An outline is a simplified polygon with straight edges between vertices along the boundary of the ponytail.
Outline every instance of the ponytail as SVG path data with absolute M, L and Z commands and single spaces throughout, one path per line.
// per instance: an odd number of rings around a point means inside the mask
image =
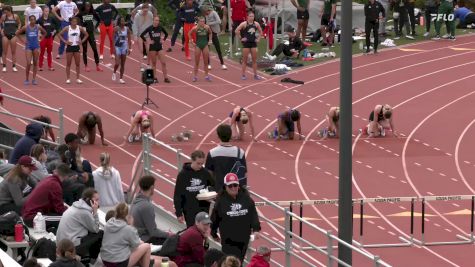
M 111 174 L 110 163 L 110 154 L 106 152 L 104 152 L 100 154 L 100 163 L 102 168 L 102 175 L 104 176 L 108 174 Z

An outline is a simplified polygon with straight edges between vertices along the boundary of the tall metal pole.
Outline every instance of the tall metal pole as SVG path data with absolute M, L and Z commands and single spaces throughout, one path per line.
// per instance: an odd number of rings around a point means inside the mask
M 339 166 L 339 211 L 338 232 L 339 238 L 351 244 L 352 242 L 352 225 L 353 221 L 352 216 L 352 0 L 341 0 L 341 50 L 340 73 L 340 143 Z M 349 265 L 352 265 L 352 250 L 340 244 L 338 245 L 338 257 Z

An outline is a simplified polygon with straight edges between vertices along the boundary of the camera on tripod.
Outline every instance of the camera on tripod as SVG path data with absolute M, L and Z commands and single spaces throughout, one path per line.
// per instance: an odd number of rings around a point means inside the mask
M 154 73 L 153 69 L 145 69 L 143 73 L 142 74 L 142 82 L 146 85 L 148 86 L 154 83 L 155 80 Z

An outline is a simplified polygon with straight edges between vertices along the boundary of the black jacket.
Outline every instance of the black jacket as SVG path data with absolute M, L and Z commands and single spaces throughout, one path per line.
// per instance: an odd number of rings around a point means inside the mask
M 382 15 L 382 17 L 385 17 L 385 10 L 381 3 L 376 0 L 371 4 L 370 2 L 369 2 L 364 5 L 364 9 L 366 20 L 366 21 L 370 22 L 374 22 L 379 19 L 380 15 L 379 17 L 380 12 Z
M 191 163 L 185 163 L 177 178 L 174 193 L 174 199 L 175 213 L 177 217 L 184 215 L 188 227 L 189 226 L 194 225 L 195 217 L 198 212 L 203 211 L 208 212 L 209 208 L 209 201 L 198 201 L 196 197 L 201 189 L 204 189 L 210 186 L 214 189 L 215 182 L 208 170 L 203 168 L 197 171 L 191 168 Z
M 76 260 L 72 260 L 64 258 L 58 258 L 55 262 L 50 265 L 50 267 L 84 267 L 84 265 L 80 262 Z
M 248 242 L 252 231 L 257 232 L 261 230 L 260 224 L 255 204 L 246 189 L 239 189 L 239 192 L 235 200 L 225 191 L 221 193 L 216 201 L 212 216 L 212 236 L 217 237 L 217 229 L 219 228 L 222 242 L 226 242 L 226 240 L 231 240 L 237 242 Z

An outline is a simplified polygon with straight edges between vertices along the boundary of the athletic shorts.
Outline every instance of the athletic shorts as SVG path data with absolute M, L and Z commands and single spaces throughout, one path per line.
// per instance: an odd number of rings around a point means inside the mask
M 66 48 L 66 52 L 69 53 L 71 53 L 80 52 L 80 48 L 79 45 L 72 46 L 68 45 Z
M 25 50 L 33 51 L 38 49 L 40 48 L 39 44 L 31 44 L 33 45 L 28 44 L 25 46 Z
M 294 123 L 294 122 L 290 120 L 290 121 L 285 120 L 284 123 L 289 133 L 291 133 L 295 132 Z
M 123 46 L 119 47 L 115 46 L 115 50 L 116 56 L 118 56 L 127 55 L 128 53 L 128 48 L 126 47 L 121 47 Z
M 324 26 L 328 26 L 330 23 L 330 16 L 332 15 L 328 14 L 323 14 L 321 20 L 321 25 Z
M 162 49 L 162 44 L 151 44 L 149 47 L 149 51 L 154 51 L 158 52 L 162 50 L 163 48 Z
M 255 42 L 243 42 L 242 44 L 243 48 L 255 48 L 257 47 L 257 43 Z
M 5 34 L 4 36 L 9 40 L 13 39 L 14 36 L 15 38 L 16 34 L 15 33 L 11 33 L 9 34 Z
M 309 18 L 309 12 L 308 10 L 302 11 L 297 10 L 297 19 L 304 20 L 308 20 Z

